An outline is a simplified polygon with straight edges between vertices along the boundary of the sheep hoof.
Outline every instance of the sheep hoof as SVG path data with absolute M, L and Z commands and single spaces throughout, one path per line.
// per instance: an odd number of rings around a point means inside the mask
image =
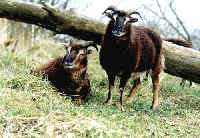
M 151 108 L 153 110 L 157 109 L 158 104 L 156 105 L 152 105 Z
M 127 97 L 125 101 L 125 103 L 129 103 L 128 104 L 132 103 L 133 99 L 134 98 Z
M 108 105 L 112 105 L 112 100 L 111 99 L 107 99 L 104 103 Z
M 79 97 L 80 98 L 75 98 L 74 101 L 75 105 L 79 107 L 80 107 L 81 103 L 81 98 Z
M 117 106 L 120 110 L 121 112 L 125 112 L 125 111 L 122 105 L 121 104 L 117 104 Z

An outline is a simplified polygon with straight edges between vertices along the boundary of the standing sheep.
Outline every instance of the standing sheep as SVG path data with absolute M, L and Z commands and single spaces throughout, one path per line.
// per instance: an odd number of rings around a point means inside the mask
M 110 6 L 102 13 L 112 19 L 107 26 L 106 31 L 100 52 L 100 63 L 103 68 L 106 72 L 108 77 L 109 83 L 109 88 L 108 97 L 105 103 L 111 104 L 112 100 L 111 92 L 113 89 L 116 76 L 120 77 L 120 83 L 119 87 L 120 93 L 120 102 L 119 107 L 121 111 L 123 111 L 122 98 L 124 89 L 127 82 L 131 77 L 134 81 L 134 84 L 128 97 L 126 101 L 131 102 L 135 96 L 140 84 L 140 74 L 144 73 L 145 71 L 152 70 L 152 76 L 151 74 L 153 85 L 153 98 L 152 109 L 156 108 L 158 104 L 159 79 L 159 75 L 162 70 L 161 60 L 162 61 L 161 55 L 162 51 L 162 41 L 159 35 L 154 31 L 149 28 L 136 26 L 132 26 L 132 23 L 137 22 L 139 19 L 131 17 L 132 14 L 136 14 L 141 15 L 135 11 L 128 12 L 119 10 L 112 6 Z
M 78 100 L 78 105 L 80 105 L 81 99 L 86 99 L 87 95 L 89 94 L 90 88 L 90 83 L 88 79 L 87 69 L 87 65 L 88 61 L 87 55 L 91 53 L 91 50 L 86 49 L 90 46 L 91 46 L 95 47 L 98 51 L 98 49 L 95 43 L 91 41 L 86 42 L 82 43 L 74 43 L 70 40 L 70 44 L 64 44 L 66 52 L 66 56 L 59 57 L 53 60 L 48 62 L 39 68 L 38 68 L 32 73 L 34 74 L 38 74 L 38 73 L 42 74 L 43 78 L 47 78 L 47 80 L 51 82 L 51 84 L 61 92 L 72 97 L 74 99 Z

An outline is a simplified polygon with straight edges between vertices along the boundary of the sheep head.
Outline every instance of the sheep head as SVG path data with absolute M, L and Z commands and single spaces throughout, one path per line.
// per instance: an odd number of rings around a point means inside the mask
M 61 44 L 64 45 L 66 52 L 66 53 L 63 60 L 63 67 L 66 69 L 78 69 L 83 68 L 87 66 L 87 55 L 92 53 L 92 50 L 87 48 L 91 46 L 94 47 L 95 47 L 98 52 L 97 44 L 92 41 L 89 41 L 80 43 L 76 43 L 71 40 L 70 41 L 68 44 Z
M 141 17 L 140 13 L 136 11 L 132 10 L 127 12 L 122 10 L 118 10 L 117 8 L 113 6 L 109 6 L 103 13 L 104 14 L 108 17 L 112 19 L 110 20 L 113 21 L 113 26 L 114 24 L 112 31 L 113 35 L 117 37 L 120 37 L 125 35 L 126 34 L 126 30 L 125 28 L 127 23 L 134 23 L 138 21 L 138 19 L 131 16 L 131 15 L 136 14 L 140 16 Z

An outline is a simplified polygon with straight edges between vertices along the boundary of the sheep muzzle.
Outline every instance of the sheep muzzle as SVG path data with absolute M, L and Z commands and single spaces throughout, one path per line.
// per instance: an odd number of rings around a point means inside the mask
M 114 36 L 119 37 L 124 36 L 126 33 L 125 28 L 124 30 L 125 22 L 125 18 L 121 17 L 117 17 L 115 22 L 114 27 L 112 32 Z
M 74 63 L 73 65 L 73 59 L 69 56 L 67 56 L 63 64 L 65 68 L 73 68 Z
M 73 50 L 71 51 L 68 52 L 68 55 L 65 56 L 63 63 L 64 68 L 74 68 L 75 66 L 75 61 L 77 58 L 77 54 L 79 53 L 75 50 Z M 71 49 L 70 47 L 69 49 Z

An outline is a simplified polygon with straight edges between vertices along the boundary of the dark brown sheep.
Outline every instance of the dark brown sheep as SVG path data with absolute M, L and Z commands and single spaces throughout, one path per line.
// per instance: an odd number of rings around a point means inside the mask
M 185 47 L 189 48 L 193 48 L 192 44 L 189 42 L 182 40 L 174 38 L 164 38 L 163 40 L 174 43 L 174 44 Z M 184 80 L 183 78 L 180 84 L 180 85 L 184 87 L 186 82 L 185 78 Z M 190 81 L 190 88 L 192 85 L 192 81 Z
M 96 44 L 94 42 L 90 41 L 82 43 L 74 43 L 70 40 L 70 44 L 64 44 L 66 52 L 66 56 L 59 57 L 53 60 L 48 62 L 33 72 L 34 74 L 38 74 L 38 73 L 42 74 L 43 78 L 47 78 L 47 80 L 51 82 L 51 84 L 61 92 L 66 95 L 71 96 L 73 100 L 74 99 L 78 100 L 78 105 L 80 105 L 81 99 L 86 99 L 86 98 L 89 93 L 90 89 L 90 83 L 88 79 L 87 69 L 87 65 L 88 61 L 87 55 L 91 53 L 91 50 L 86 49 L 90 46 L 94 46 L 98 51 Z
M 133 26 L 131 23 L 137 22 L 139 20 L 130 16 L 133 14 L 140 14 L 135 11 L 128 12 L 116 9 L 116 8 L 111 6 L 107 8 L 104 12 L 104 14 L 112 19 L 107 26 L 106 32 L 104 38 L 100 52 L 100 63 L 103 68 L 106 72 L 108 77 L 109 83 L 109 88 L 108 97 L 105 103 L 111 104 L 112 100 L 111 92 L 114 86 L 114 82 L 117 75 L 120 79 L 120 83 L 119 87 L 120 93 L 120 102 L 119 107 L 123 112 L 122 98 L 124 89 L 127 82 L 131 77 L 134 81 L 134 84 L 128 97 L 126 101 L 131 102 L 135 96 L 140 84 L 140 74 L 144 73 L 145 71 L 152 70 L 152 74 L 151 74 L 153 85 L 153 98 L 152 109 L 156 108 L 158 104 L 159 79 L 159 75 L 162 70 L 161 60 L 162 61 L 161 55 L 162 51 L 162 41 L 160 37 L 156 32 L 149 28 L 138 26 Z

